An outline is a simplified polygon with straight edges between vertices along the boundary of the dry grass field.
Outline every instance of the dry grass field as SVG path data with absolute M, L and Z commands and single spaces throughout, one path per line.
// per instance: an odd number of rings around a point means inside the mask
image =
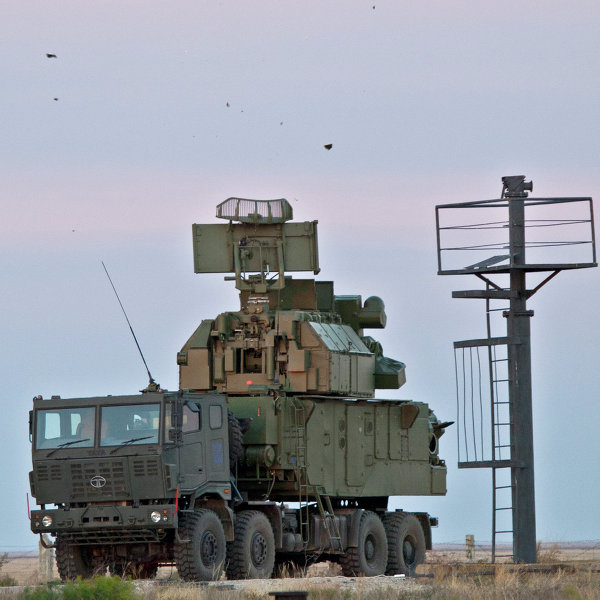
M 476 547 L 472 560 L 467 560 L 465 550 L 449 546 L 439 546 L 428 554 L 427 563 L 421 566 L 415 578 L 386 577 L 366 578 L 346 578 L 339 576 L 338 566 L 327 563 L 317 563 L 307 570 L 278 579 L 245 581 L 226 581 L 198 584 L 185 584 L 178 581 L 175 569 L 161 568 L 157 582 L 139 582 L 137 588 L 139 597 L 149 600 L 222 600 L 235 597 L 241 600 L 268 600 L 270 592 L 307 590 L 309 600 L 338 600 L 431 599 L 496 599 L 517 600 L 535 598 L 546 600 L 563 599 L 600 599 L 600 544 L 564 545 L 546 544 L 539 548 L 537 565 L 515 567 L 510 564 L 489 565 L 490 549 Z M 0 571 L 0 577 L 11 576 L 21 585 L 34 585 L 40 583 L 38 557 L 31 555 L 10 555 Z M 0 597 L 18 598 L 20 592 L 0 588 Z

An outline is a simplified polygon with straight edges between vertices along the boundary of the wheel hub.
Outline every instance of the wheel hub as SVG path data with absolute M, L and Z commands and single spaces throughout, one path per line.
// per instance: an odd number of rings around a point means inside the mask
M 367 561 L 371 562 L 375 555 L 375 544 L 372 536 L 369 535 L 365 540 L 364 549 L 365 557 Z
M 416 557 L 416 545 L 414 540 L 410 537 L 406 537 L 403 542 L 403 555 L 405 563 L 409 566 L 414 564 Z
M 267 544 L 265 539 L 263 535 L 259 532 L 255 532 L 252 537 L 251 544 L 251 552 L 250 552 L 252 561 L 255 566 L 259 566 L 262 565 L 266 558 L 267 554 Z
M 216 562 L 218 551 L 218 546 L 216 538 L 212 532 L 206 531 L 202 537 L 201 542 L 201 556 L 204 564 L 213 564 Z

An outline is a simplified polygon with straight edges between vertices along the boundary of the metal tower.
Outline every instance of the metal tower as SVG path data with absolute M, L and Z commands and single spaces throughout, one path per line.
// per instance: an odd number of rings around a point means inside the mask
M 512 537 L 512 558 L 514 562 L 536 563 L 536 543 L 530 326 L 533 311 L 527 309 L 527 300 L 562 270 L 597 267 L 592 199 L 588 197 L 556 198 L 527 198 L 533 187 L 523 176 L 502 177 L 502 193 L 499 199 L 436 206 L 438 275 L 474 275 L 485 283 L 485 289 L 452 292 L 453 298 L 480 298 L 486 301 L 486 338 L 454 342 L 456 364 L 459 447 L 459 468 L 491 468 L 493 492 L 492 535 L 492 561 L 496 561 L 496 537 L 502 534 Z M 500 313 L 506 320 L 506 336 L 492 337 L 492 323 Z M 541 279 L 533 288 L 527 289 L 527 273 L 542 273 Z M 481 369 L 481 350 L 487 360 L 487 369 Z M 509 306 L 494 308 L 499 301 Z M 472 264 L 473 256 L 481 259 Z

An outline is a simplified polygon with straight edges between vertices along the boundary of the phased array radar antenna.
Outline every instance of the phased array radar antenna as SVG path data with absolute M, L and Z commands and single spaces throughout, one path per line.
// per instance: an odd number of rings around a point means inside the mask
M 229 198 L 217 206 L 217 218 L 228 220 L 228 224 L 193 225 L 194 251 L 194 269 L 196 273 L 233 273 L 225 280 L 234 280 L 238 290 L 259 294 L 284 289 L 286 282 L 285 272 L 311 271 L 315 274 L 319 273 L 317 241 L 317 221 L 303 222 L 289 222 L 293 217 L 292 207 L 286 199 L 266 200 L 254 200 L 238 198 Z

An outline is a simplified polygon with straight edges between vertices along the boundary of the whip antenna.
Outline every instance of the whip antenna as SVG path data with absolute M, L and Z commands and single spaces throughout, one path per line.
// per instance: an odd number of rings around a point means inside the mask
M 145 359 L 131 324 L 115 287 L 107 269 L 103 261 L 101 261 L 105 272 L 113 290 L 121 308 L 141 357 L 147 372 L 149 379 L 148 387 L 145 391 L 157 391 L 160 387 L 152 377 Z

